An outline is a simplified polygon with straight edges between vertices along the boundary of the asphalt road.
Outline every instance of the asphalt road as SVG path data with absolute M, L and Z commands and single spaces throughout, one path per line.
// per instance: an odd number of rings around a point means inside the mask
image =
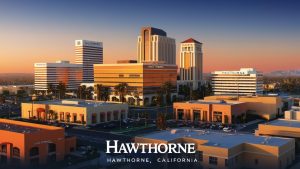
M 119 140 L 119 142 L 128 142 L 132 141 L 133 137 L 127 135 L 119 134 L 115 134 L 107 132 L 91 130 L 83 129 L 77 129 L 69 128 L 71 129 L 66 129 L 66 132 L 68 136 L 76 136 L 78 140 L 85 141 L 83 142 L 89 143 L 99 148 L 104 148 L 102 147 L 106 145 L 106 140 Z

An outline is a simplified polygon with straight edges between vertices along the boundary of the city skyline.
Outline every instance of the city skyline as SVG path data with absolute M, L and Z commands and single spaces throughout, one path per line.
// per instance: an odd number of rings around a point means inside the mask
M 38 62 L 52 62 L 58 60 L 68 60 L 75 64 L 74 39 L 85 39 L 103 42 L 103 55 L 104 63 L 114 63 L 118 60 L 127 59 L 137 59 L 137 38 L 142 26 L 151 26 L 163 29 L 167 32 L 168 36 L 176 39 L 176 51 L 177 65 L 179 65 L 180 42 L 189 38 L 194 38 L 203 43 L 204 72 L 209 72 L 217 70 L 234 70 L 243 67 L 253 67 L 264 72 L 279 70 L 290 70 L 299 69 L 299 65 L 296 60 L 300 53 L 299 47 L 300 43 L 300 11 L 298 10 L 300 3 L 296 1 L 254 1 L 242 3 L 235 1 L 226 2 L 220 1 L 209 2 L 201 1 L 191 1 L 187 2 L 175 1 L 154 2 L 122 1 L 91 1 L 87 3 L 80 1 L 47 1 L 41 2 L 33 0 L 29 1 L 0 1 L 0 23 L 1 27 L 0 36 L 0 73 L 33 73 L 33 63 Z

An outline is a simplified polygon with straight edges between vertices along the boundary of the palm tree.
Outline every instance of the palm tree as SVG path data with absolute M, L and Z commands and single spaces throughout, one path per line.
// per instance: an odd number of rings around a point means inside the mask
M 162 106 L 163 104 L 163 96 L 164 92 L 160 89 L 158 90 L 157 90 L 154 104 L 158 106 Z
M 101 94 L 101 100 L 107 101 L 109 97 L 110 93 L 110 88 L 106 86 L 104 86 Z
M 166 128 L 166 115 L 163 113 L 158 113 L 156 123 L 157 128 L 161 130 L 165 130 Z
M 164 95 L 165 93 L 166 101 L 166 105 L 171 103 L 171 94 L 173 86 L 171 82 L 168 81 L 164 83 L 161 85 L 161 91 Z
M 139 92 L 136 88 L 133 93 L 133 95 L 136 100 L 136 105 L 139 106 L 140 100 L 139 96 Z
M 124 101 L 124 96 L 128 94 L 129 88 L 128 84 L 126 83 L 121 83 L 117 85 L 114 87 L 114 89 L 116 93 L 117 95 L 118 93 L 121 102 L 123 103 Z
M 54 118 L 54 114 L 55 112 L 54 111 L 50 109 L 48 112 L 49 115 L 51 120 L 55 119 Z
M 104 88 L 102 84 L 96 84 L 94 88 L 95 90 L 96 96 L 97 94 L 97 98 L 98 102 L 99 100 L 103 100 L 102 99 L 101 95 L 102 97 L 102 92 L 103 88 Z
M 92 99 L 92 93 L 94 90 L 95 89 L 91 86 L 89 87 L 87 87 L 85 91 L 86 95 L 85 93 L 86 99 L 85 97 L 86 100 L 91 99 Z
M 59 99 L 63 99 L 65 97 L 66 91 L 66 87 L 65 83 L 61 82 L 58 82 L 60 83 L 56 86 L 56 90 L 57 90 L 59 95 Z
M 56 90 L 54 85 L 50 83 L 49 85 L 48 83 L 47 90 L 48 94 L 51 93 L 51 95 L 49 96 L 53 97 L 51 96 L 56 95 Z
M 83 89 L 83 87 L 82 86 L 78 86 L 77 91 L 77 97 L 78 99 L 82 99 L 84 94 Z

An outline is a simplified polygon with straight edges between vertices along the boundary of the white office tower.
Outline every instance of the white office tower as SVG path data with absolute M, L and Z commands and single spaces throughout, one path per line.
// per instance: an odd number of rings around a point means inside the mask
M 198 89 L 201 84 L 203 77 L 203 58 L 202 47 L 202 43 L 199 42 L 191 38 L 181 42 L 180 53 L 180 81 L 177 83 L 180 85 L 186 85 L 190 86 L 194 90 Z
M 138 63 L 147 62 L 157 62 L 169 64 L 176 64 L 176 48 L 175 39 L 174 39 L 167 37 L 167 36 L 166 32 L 160 29 L 151 27 L 145 27 L 141 28 L 140 36 L 138 36 L 138 49 L 137 53 L 138 59 Z
M 82 64 L 83 70 L 83 82 L 86 83 L 92 83 L 94 80 L 94 70 L 93 65 L 96 64 L 102 64 L 103 62 L 103 46 L 102 42 L 91 41 L 87 40 L 75 40 L 75 47 L 76 59 L 75 63 L 78 64 Z
M 82 80 L 82 65 L 78 64 L 72 64 L 68 61 L 58 61 L 54 63 L 35 63 L 34 66 L 34 78 L 35 80 L 34 87 L 36 91 L 47 91 L 50 84 L 54 87 L 55 87 L 61 82 L 65 84 L 66 85 L 66 89 L 70 91 L 75 90 L 77 89 L 80 84 Z
M 262 73 L 252 68 L 242 68 L 238 71 L 215 71 L 211 73 L 211 78 L 212 88 L 214 95 L 233 95 L 237 96 L 248 95 L 253 95 L 262 94 L 263 92 L 263 77 Z

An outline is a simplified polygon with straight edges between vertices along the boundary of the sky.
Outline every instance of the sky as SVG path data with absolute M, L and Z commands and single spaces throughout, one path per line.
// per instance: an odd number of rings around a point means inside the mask
M 137 37 L 142 26 L 152 26 L 166 30 L 168 37 L 176 38 L 177 52 L 178 59 L 180 42 L 191 37 L 203 43 L 203 60 L 204 72 L 209 72 L 217 70 L 234 70 L 243 67 L 252 67 L 264 72 L 279 70 L 300 70 L 300 0 L 253 0 L 249 1 L 243 0 L 163 0 L 57 0 L 0 0 L 0 73 L 33 73 L 33 63 L 38 62 L 53 62 L 57 60 L 66 60 L 75 61 L 74 40 L 79 39 L 95 40 L 103 42 L 104 50 L 104 63 L 114 63 L 118 60 L 127 59 L 136 59 L 137 51 Z

